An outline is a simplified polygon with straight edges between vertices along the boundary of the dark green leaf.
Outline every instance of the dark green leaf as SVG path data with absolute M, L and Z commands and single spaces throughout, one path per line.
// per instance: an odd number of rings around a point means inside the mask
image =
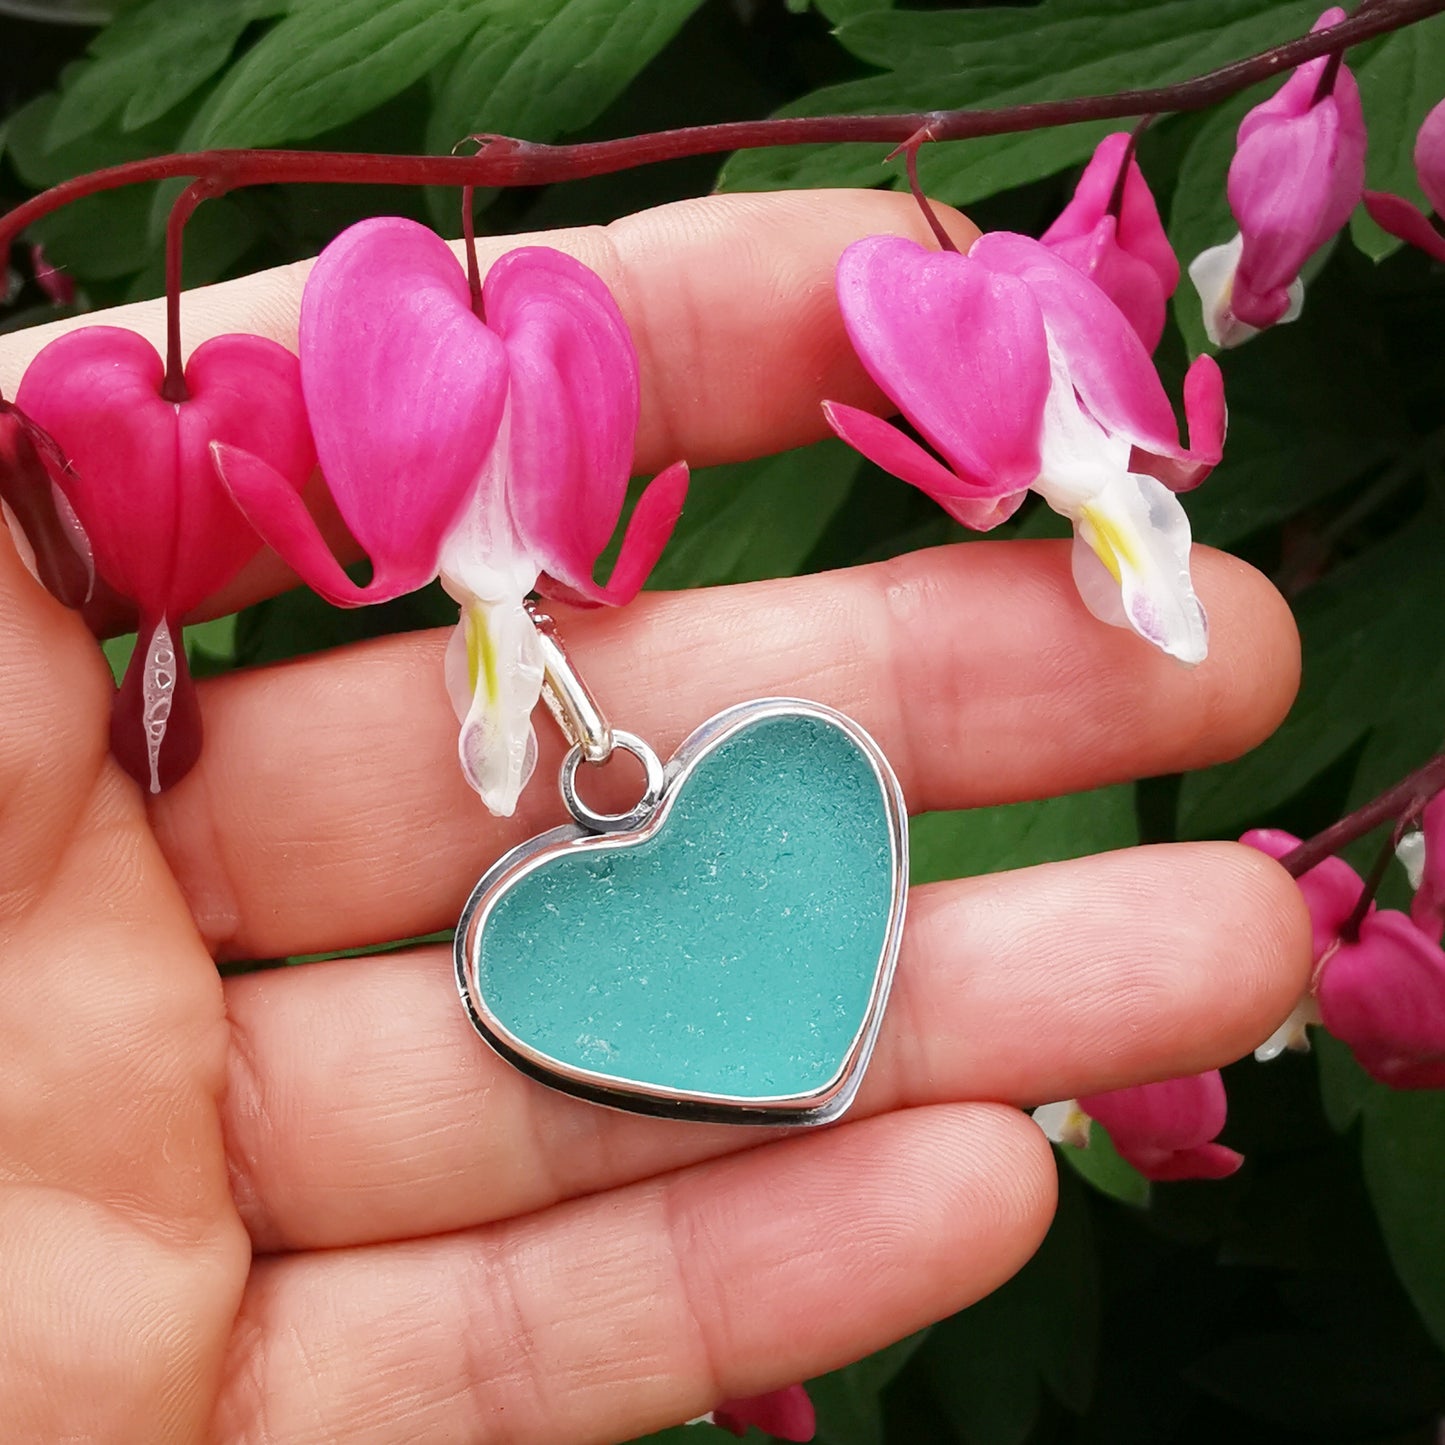
M 653 0 L 645 5 L 626 0 L 536 0 L 521 6 L 510 0 L 482 0 L 471 5 L 473 28 L 439 86 L 428 131 L 428 149 L 443 153 L 469 134 L 492 131 L 546 142 L 592 122 L 674 35 L 702 0 Z
M 1073 1411 L 1085 1410 L 1092 1392 L 1099 1332 L 1099 1278 L 1087 1204 L 1079 1185 L 1066 1174 L 1060 1176 L 1059 1210 L 1047 1237 L 1034 1257 L 1013 1279 L 969 1309 L 936 1326 L 920 1357 L 934 1390 L 966 1445 L 1023 1445 L 1037 1415 L 1043 1386 Z
M 1079 794 L 989 808 L 925 814 L 912 820 L 910 832 L 913 882 L 917 883 L 989 873 L 1130 846 L 1139 841 L 1132 785 L 1121 785 Z
M 1047 0 L 1040 7 L 996 7 L 944 12 L 872 10 L 839 27 L 839 40 L 862 59 L 887 69 L 882 76 L 825 88 L 783 109 L 783 115 L 815 115 L 841 111 L 925 111 L 962 106 L 980 108 L 1083 95 L 1184 79 L 1307 30 L 1318 9 L 1310 0 L 1168 0 L 1147 6 L 1122 0 Z M 1084 161 L 1100 138 L 1121 125 L 1111 121 L 931 146 L 920 157 L 921 177 L 931 194 L 959 206 Z M 738 154 L 724 167 L 721 186 L 739 190 L 816 185 L 876 185 L 889 178 L 881 164 L 885 147 L 851 146 L 784 148 Z M 902 186 L 901 169 L 894 170 L 891 183 Z
M 1363 1130 L 1362 1157 L 1366 1180 L 1386 1244 L 1400 1279 L 1436 1341 L 1445 1347 L 1445 1255 L 1441 1235 L 1445 1211 L 1445 1092 L 1402 1092 L 1380 1089 L 1370 1095 L 1362 1114 Z
M 1378 1087 L 1357 1063 L 1346 1045 L 1320 1029 L 1311 1032 L 1311 1041 L 1317 1064 L 1322 1107 L 1331 1127 L 1341 1134 L 1349 1129 L 1358 1118 L 1370 1094 Z
M 1088 1147 L 1082 1149 L 1067 1145 L 1058 1145 L 1056 1152 L 1078 1175 L 1098 1191 L 1122 1203 L 1143 1208 L 1150 1201 L 1150 1185 L 1148 1180 L 1119 1156 L 1106 1130 L 1096 1125 L 1092 1128 Z
M 829 523 L 847 497 L 860 463 L 858 454 L 837 441 L 830 440 L 757 461 L 705 469 L 694 476 L 679 527 L 648 582 L 649 588 L 664 589 L 718 585 L 798 574 Z
M 120 112 L 120 127 L 130 132 L 158 118 L 188 97 L 226 63 L 238 39 L 252 20 L 285 10 L 285 0 L 154 0 L 126 13 L 96 35 L 90 44 L 91 60 L 72 70 L 49 126 L 49 142 L 57 146 L 93 130 Z
M 230 69 L 187 131 L 183 147 L 262 146 L 302 140 L 344 124 L 407 88 L 457 49 L 496 6 L 498 0 L 302 0 Z
M 924 1330 L 838 1371 L 808 1382 L 807 1387 L 817 1411 L 819 1445 L 884 1445 L 883 1422 L 880 1394 L 928 1338 L 929 1330 Z
M 1334 573 L 1302 596 L 1295 610 L 1304 642 L 1304 677 L 1299 697 L 1282 727 L 1262 745 L 1238 761 L 1188 775 L 1181 790 L 1181 831 L 1190 836 L 1218 836 L 1287 800 L 1377 723 L 1383 708 L 1412 707 L 1414 680 L 1433 675 L 1439 663 L 1438 641 L 1432 628 L 1420 626 L 1420 619 L 1439 616 L 1445 608 L 1445 570 L 1439 566 L 1439 519 L 1432 513 Z
M 1368 60 L 1356 69 L 1369 136 L 1366 185 L 1371 189 L 1401 194 L 1428 210 L 1416 176 L 1413 159 L 1414 139 L 1427 112 L 1445 96 L 1445 16 L 1434 16 L 1386 37 Z M 1377 261 L 1400 247 L 1402 243 L 1379 229 L 1361 206 L 1352 217 L 1351 232 L 1355 245 Z

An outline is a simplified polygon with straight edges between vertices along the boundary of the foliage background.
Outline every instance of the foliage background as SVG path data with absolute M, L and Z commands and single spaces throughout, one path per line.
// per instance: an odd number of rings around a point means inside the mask
M 1040 3 L 894 6 L 886 0 L 252 0 L 144 0 L 120 5 L 106 26 L 65 27 L 0 15 L 0 203 L 102 164 L 160 151 L 226 143 L 439 152 L 473 130 L 575 139 L 766 114 L 929 108 L 1042 99 L 1182 78 L 1307 29 L 1316 0 L 1044 0 Z M 1231 1068 L 1228 1142 L 1249 1156 L 1244 1172 L 1228 1182 L 1148 1187 L 1101 1144 L 1064 1164 L 1061 1214 L 1039 1256 L 993 1298 L 813 1387 L 825 1445 L 1320 1441 L 1437 1445 L 1445 1406 L 1445 1095 L 1393 1095 L 1366 1080 L 1342 1049 L 1323 1039 L 1315 1055 Z M 1229 835 L 1265 822 L 1308 835 L 1379 790 L 1444 742 L 1445 466 L 1445 288 L 1439 268 L 1400 252 L 1361 215 L 1317 270 L 1303 319 L 1224 357 L 1233 424 L 1226 463 L 1188 504 L 1198 539 L 1240 553 L 1270 574 L 1294 604 L 1306 646 L 1304 691 L 1282 731 L 1246 759 L 1204 772 L 1037 803 L 918 819 L 914 836 L 919 879 L 983 872 L 1153 840 Z M 921 496 L 828 441 L 790 454 L 703 473 L 655 586 L 700 586 L 842 566 L 966 536 Z M 789 149 L 661 166 L 630 174 L 482 197 L 482 228 L 501 232 L 594 221 L 711 188 L 901 184 L 876 147 Z M 351 220 L 388 209 L 458 231 L 455 196 L 326 186 L 241 192 L 203 207 L 187 236 L 189 285 L 312 254 Z M 930 147 L 921 158 L 925 186 L 984 224 L 1038 232 L 1058 209 L 1104 126 Z M 165 194 L 147 187 L 90 199 L 36 228 L 52 260 L 80 283 L 82 307 L 159 293 Z M 197 670 L 220 670 L 449 619 L 439 594 L 342 614 L 299 592 L 189 633 Z M 1237 121 L 1259 91 L 1205 115 L 1167 118 L 1145 135 L 1140 157 L 1184 260 L 1232 233 L 1222 188 Z M 1421 116 L 1445 89 L 1445 18 L 1352 53 L 1371 127 L 1370 184 L 1417 196 L 1408 150 Z M 1187 281 L 1160 356 L 1171 391 L 1203 338 Z M 33 280 L 23 277 L 0 322 L 21 327 L 54 314 Z M 1006 531 L 1045 536 L 1065 525 L 1044 509 L 1026 508 Z M 654 1437 L 697 1443 L 698 1430 Z

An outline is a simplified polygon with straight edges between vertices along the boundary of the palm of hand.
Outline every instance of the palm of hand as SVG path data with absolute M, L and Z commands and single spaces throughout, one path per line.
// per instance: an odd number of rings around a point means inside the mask
M 323 1442 L 616 1440 L 836 1366 L 961 1306 L 1004 1279 L 1035 1245 L 1052 1206 L 1051 1160 L 1038 1132 L 1011 1105 L 1209 1067 L 1245 1051 L 1288 1011 L 1309 958 L 1303 912 L 1275 864 L 1227 845 L 1148 849 L 916 891 L 890 1019 L 851 1123 L 789 1139 L 619 1116 L 542 1091 L 487 1054 L 457 1008 L 444 947 L 218 980 L 212 952 L 251 957 L 342 948 L 444 927 L 484 864 L 511 842 L 557 820 L 543 784 L 512 823 L 488 823 L 458 779 L 437 638 L 407 636 L 203 686 L 209 752 L 194 774 L 150 809 L 106 755 L 109 676 L 82 624 L 44 597 L 8 548 L 0 548 L 0 1393 L 8 1441 Z M 635 699 L 635 725 L 663 750 L 723 703 L 775 691 L 816 696 L 856 714 L 893 755 L 913 808 L 970 806 L 1199 764 L 1244 747 L 1274 721 L 1292 688 L 1294 656 L 1286 615 L 1261 581 L 1227 558 L 1199 558 L 1217 659 L 1190 675 L 1081 613 L 1061 546 L 974 544 L 826 577 L 641 601 L 621 617 L 568 618 L 566 635 L 600 693 Z M 581 239 L 629 305 L 628 269 L 649 268 L 652 289 L 630 311 L 655 392 L 674 369 L 687 400 L 654 400 L 638 451 L 713 460 L 795 444 L 816 428 L 818 389 L 866 400 L 822 284 L 843 242 L 868 229 L 917 226 L 894 196 L 808 197 L 805 239 L 789 198 L 703 203 L 690 240 L 675 211 Z M 701 295 L 720 274 L 698 247 L 732 256 L 726 308 Z M 936 619 L 988 615 L 995 627 L 939 637 Z M 243 306 L 250 326 L 287 305 L 262 295 Z M 695 405 L 733 390 L 733 422 Z M 275 587 L 261 565 L 237 595 Z M 778 287 L 780 257 L 805 273 Z M 927 657 L 909 630 L 928 620 Z M 676 369 L 660 349 L 692 347 Z

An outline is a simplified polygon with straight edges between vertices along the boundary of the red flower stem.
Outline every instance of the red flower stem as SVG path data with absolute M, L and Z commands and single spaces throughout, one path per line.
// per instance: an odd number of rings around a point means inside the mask
M 944 227 L 923 190 L 919 179 L 917 157 L 922 145 L 933 138 L 931 130 L 926 126 L 887 156 L 884 160 L 893 160 L 901 151 L 905 158 L 905 168 L 910 191 L 942 250 L 956 252 L 958 248 Z
M 424 185 L 532 186 L 598 175 L 669 160 L 741 150 L 804 144 L 858 142 L 899 146 L 926 128 L 934 140 L 957 140 L 1157 113 L 1202 110 L 1307 61 L 1404 27 L 1445 11 L 1445 0 L 1376 0 L 1328 31 L 1308 34 L 1175 85 L 988 109 L 962 109 L 925 113 L 782 118 L 688 127 L 605 141 L 554 146 L 499 136 L 481 138 L 484 147 L 474 156 L 405 156 L 308 151 L 220 150 L 153 157 L 95 171 L 49 189 L 0 218 L 0 264 L 15 237 L 34 221 L 82 197 L 131 184 L 177 178 L 207 178 L 225 190 L 260 184 L 321 183 Z
M 469 183 L 462 187 L 462 227 L 466 254 L 469 291 L 472 311 L 480 319 L 483 315 L 481 278 L 476 248 L 474 205 L 475 186 Z
M 1342 49 L 1331 54 L 1328 62 L 1322 71 L 1311 101 L 1311 109 L 1332 94 L 1345 55 Z
M 1386 838 L 1380 848 L 1354 908 L 1341 927 L 1339 936 L 1344 943 L 1358 942 L 1360 926 L 1376 896 L 1395 853 L 1398 825 Z
M 202 178 L 189 185 L 174 202 L 167 221 L 165 274 L 167 306 L 167 344 L 166 369 L 160 395 L 174 403 L 184 402 L 188 396 L 184 381 L 184 367 L 181 348 L 180 303 L 182 284 L 182 248 L 184 227 L 200 201 L 220 195 L 226 188 L 211 178 Z
M 1105 213 L 1120 220 L 1129 171 L 1135 156 L 1139 138 L 1155 118 L 1153 114 L 1145 114 L 1134 126 L 1124 149 L 1113 189 Z
M 1445 788 L 1445 750 L 1382 794 L 1303 843 L 1280 859 L 1283 866 L 1296 878 L 1386 821 L 1405 822 L 1418 813 L 1424 804 Z

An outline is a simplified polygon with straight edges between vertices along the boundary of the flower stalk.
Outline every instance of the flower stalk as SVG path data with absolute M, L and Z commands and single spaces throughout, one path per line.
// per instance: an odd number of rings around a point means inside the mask
M 605 174 L 664 161 L 743 150 L 806 144 L 857 142 L 904 146 L 921 132 L 938 141 L 978 138 L 1086 122 L 1207 109 L 1256 84 L 1309 62 L 1445 12 L 1445 0 L 1376 0 L 1327 31 L 1307 34 L 1177 84 L 1003 107 L 915 113 L 789 117 L 694 126 L 596 142 L 551 145 L 502 136 L 480 136 L 476 155 L 418 156 L 251 149 L 230 149 L 151 157 L 91 172 L 49 189 L 0 218 L 0 268 L 15 238 L 34 221 L 86 196 L 134 184 L 171 179 L 208 180 L 222 191 L 263 184 L 330 183 L 435 186 L 532 186 Z

